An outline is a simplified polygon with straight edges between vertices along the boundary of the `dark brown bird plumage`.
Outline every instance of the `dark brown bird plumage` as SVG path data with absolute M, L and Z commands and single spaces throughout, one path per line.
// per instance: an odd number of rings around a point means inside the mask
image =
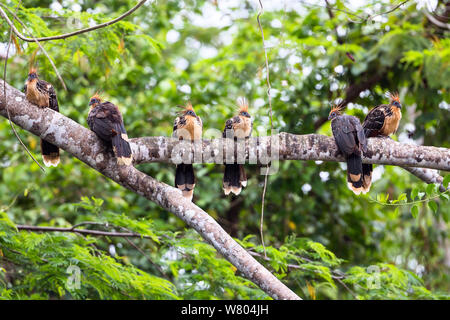
M 117 106 L 112 103 L 107 101 L 103 102 L 102 101 L 101 97 L 96 94 L 90 99 L 89 105 L 90 109 L 87 121 L 90 128 L 101 140 L 111 145 L 119 165 L 132 165 L 132 154 L 130 145 L 128 141 L 128 136 L 125 129 L 122 116 Z
M 252 122 L 250 114 L 248 112 L 248 101 L 244 98 L 239 98 L 238 103 L 239 111 L 238 115 L 226 121 L 225 127 L 223 133 L 223 138 L 244 139 L 251 136 L 252 126 Z M 247 184 L 247 178 L 243 164 L 240 164 L 236 163 L 225 164 L 225 170 L 223 178 L 223 189 L 226 196 L 231 192 L 238 196 L 244 186 L 245 188 Z
M 333 135 L 339 151 L 343 154 L 347 161 L 347 175 L 348 187 L 356 194 L 365 193 L 369 190 L 365 189 L 363 184 L 362 163 L 361 153 L 367 149 L 367 141 L 359 119 L 353 116 L 347 115 L 341 115 L 341 108 L 335 107 L 330 112 L 328 120 L 331 120 L 331 126 Z
M 54 87 L 49 83 L 43 80 L 39 79 L 36 69 L 32 68 L 25 83 L 24 91 L 27 100 L 41 108 L 49 108 L 55 111 L 59 112 L 59 108 L 56 93 Z M 44 164 L 48 167 L 51 166 L 57 166 L 60 161 L 60 156 L 58 147 L 46 141 L 41 139 L 41 152 Z

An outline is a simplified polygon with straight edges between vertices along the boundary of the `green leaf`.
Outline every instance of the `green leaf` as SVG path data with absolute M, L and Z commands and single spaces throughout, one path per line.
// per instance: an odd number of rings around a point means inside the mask
M 418 214 L 418 209 L 417 205 L 413 205 L 411 208 L 411 213 L 414 218 L 417 218 Z
M 413 188 L 411 192 L 411 200 L 414 201 L 414 199 L 418 196 L 419 190 L 417 188 Z
M 436 202 L 432 200 L 428 202 L 428 205 L 434 213 L 437 213 L 438 207 Z
M 448 193 L 442 193 L 441 195 L 440 193 L 440 198 L 444 201 L 449 201 L 450 199 L 450 197 Z
M 450 183 L 450 174 L 449 174 L 445 176 L 443 180 L 443 184 L 445 188 L 448 188 Z
M 402 193 L 398 198 L 398 200 L 399 202 L 404 201 L 408 200 L 407 199 L 407 197 L 406 193 Z
M 394 211 L 394 217 L 398 217 L 399 213 L 399 211 L 400 207 L 397 206 Z
M 428 184 L 426 188 L 426 194 L 430 197 L 434 195 L 436 189 L 436 185 L 432 183 L 433 184 Z

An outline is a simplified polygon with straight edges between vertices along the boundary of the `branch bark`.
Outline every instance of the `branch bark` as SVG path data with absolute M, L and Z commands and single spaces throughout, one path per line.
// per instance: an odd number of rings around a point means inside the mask
M 297 135 L 283 132 L 273 136 L 253 137 L 246 140 L 242 155 L 245 150 L 245 159 L 251 164 L 267 164 L 267 161 L 286 160 L 305 160 L 345 162 L 344 158 L 339 152 L 333 138 L 317 134 Z M 231 161 L 235 159 L 235 152 L 227 146 L 227 142 L 223 138 L 213 139 L 204 139 L 200 145 L 191 144 L 168 137 L 143 137 L 130 139 L 135 164 L 154 162 L 161 162 L 176 163 L 180 150 L 188 154 L 193 163 L 211 163 L 222 164 L 230 157 Z M 368 138 L 368 150 L 363 157 L 363 162 L 377 164 L 427 168 L 441 170 L 450 171 L 450 149 L 431 146 L 422 146 L 400 143 L 391 139 L 381 138 Z
M 244 275 L 274 299 L 301 299 L 264 267 L 222 229 L 220 225 L 204 211 L 196 205 L 184 198 L 179 190 L 160 182 L 131 166 L 125 167 L 117 166 L 116 161 L 109 149 L 108 151 L 93 132 L 64 116 L 48 108 L 41 109 L 27 102 L 23 93 L 6 83 L 6 92 L 8 99 L 8 108 L 12 121 L 24 129 L 56 145 L 122 186 L 156 203 L 165 209 L 173 213 L 193 228 L 223 256 L 229 261 Z M 4 102 L 0 106 L 0 115 L 7 117 Z M 5 82 L 0 79 L 0 87 Z

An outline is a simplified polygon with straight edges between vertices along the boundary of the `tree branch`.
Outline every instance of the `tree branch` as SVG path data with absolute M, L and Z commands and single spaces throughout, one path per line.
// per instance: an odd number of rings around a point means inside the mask
M 24 94 L 6 83 L 7 95 L 10 99 L 8 106 L 12 121 L 26 130 L 56 145 L 122 186 L 156 203 L 165 209 L 173 213 L 194 229 L 222 255 L 238 269 L 246 277 L 253 282 L 274 299 L 301 299 L 264 267 L 222 229 L 218 223 L 199 207 L 182 196 L 181 191 L 162 183 L 130 166 L 119 166 L 111 151 L 106 149 L 104 145 L 93 132 L 89 130 L 63 115 L 48 108 L 42 109 L 37 107 L 26 101 Z M 0 114 L 6 118 L 6 111 L 3 102 L 0 106 Z M 4 81 L 0 80 L 0 86 Z
M 67 91 L 67 87 L 65 83 L 56 66 L 48 53 L 45 49 L 35 37 L 31 34 L 26 26 L 19 18 L 16 13 L 15 13 L 9 9 L 6 5 L 0 3 L 0 7 L 4 7 L 22 26 L 27 33 L 33 38 L 46 57 L 49 61 L 55 72 L 63 87 L 65 91 Z M 4 79 L 6 80 L 6 76 Z M 10 29 L 12 30 L 11 26 Z
M 450 24 L 445 22 L 440 21 L 438 18 L 434 17 L 432 13 L 429 13 L 425 8 L 423 11 L 426 16 L 431 23 L 441 28 L 445 29 L 450 30 Z
M 406 170 L 420 179 L 429 184 L 433 183 L 435 184 L 439 184 L 439 189 L 442 193 L 446 191 L 446 189 L 450 188 L 449 186 L 444 186 L 443 183 L 443 178 L 436 170 L 423 168 L 411 167 L 401 167 Z
M 245 142 L 245 158 L 250 164 L 265 164 L 269 161 L 284 160 L 304 160 L 345 162 L 344 157 L 339 153 L 333 138 L 317 134 L 297 135 L 283 132 L 276 135 L 250 138 Z M 130 139 L 135 164 L 154 162 L 164 162 L 175 163 L 180 149 L 194 159 L 193 163 L 211 163 L 222 164 L 229 156 L 231 160 L 235 159 L 233 150 L 227 154 L 227 142 L 221 138 L 202 141 L 201 145 L 189 144 L 170 137 L 143 137 Z M 377 164 L 427 168 L 450 171 L 450 149 L 430 146 L 422 146 L 400 143 L 390 139 L 382 138 L 368 138 L 368 150 L 363 157 L 363 162 Z M 180 147 L 183 142 L 184 146 Z
M 93 26 L 88 28 L 82 29 L 72 32 L 60 35 L 46 37 L 36 38 L 29 38 L 22 35 L 17 29 L 2 8 L 0 8 L 0 14 L 7 23 L 9 24 L 13 31 L 21 40 L 29 42 L 42 41 L 47 41 L 51 40 L 64 39 L 77 35 L 88 32 L 108 26 L 113 24 L 123 19 L 131 14 L 144 4 L 148 0 L 141 0 L 138 4 L 128 11 L 122 15 L 117 18 L 104 23 Z
M 81 229 L 70 227 L 65 228 L 63 227 L 51 227 L 43 226 L 21 225 L 16 225 L 18 230 L 36 231 L 43 232 L 69 232 L 83 234 L 85 235 L 100 236 L 121 237 L 126 238 L 131 237 L 135 237 L 140 238 L 145 236 L 136 233 L 128 232 L 119 232 L 105 231 L 97 230 Z

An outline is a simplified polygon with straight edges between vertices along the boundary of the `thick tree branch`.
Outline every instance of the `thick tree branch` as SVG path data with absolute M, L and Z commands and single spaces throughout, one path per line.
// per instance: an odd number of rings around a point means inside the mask
M 318 134 L 298 135 L 287 133 L 280 133 L 276 136 L 252 137 L 245 142 L 246 163 L 255 164 L 265 164 L 269 161 L 284 160 L 345 161 L 344 157 L 339 153 L 333 138 Z M 169 137 L 144 137 L 131 139 L 131 144 L 136 164 L 152 162 L 177 162 L 178 150 L 182 149 L 194 159 L 193 163 L 213 163 L 222 164 L 227 158 L 227 145 L 221 138 L 208 140 L 204 139 L 201 145 L 190 144 L 180 148 L 182 142 Z M 422 146 L 400 143 L 390 139 L 382 138 L 369 138 L 368 150 L 363 157 L 363 162 L 377 164 L 427 168 L 450 171 L 450 149 L 430 146 Z M 234 157 L 233 152 L 229 153 L 228 157 Z M 237 145 L 236 149 L 240 150 Z M 243 146 L 242 155 L 244 150 Z
M 119 167 L 110 150 L 107 150 L 94 133 L 63 115 L 47 108 L 41 109 L 27 102 L 23 93 L 7 84 L 8 108 L 13 122 L 28 131 L 56 145 L 79 159 L 115 182 L 138 194 L 143 196 L 176 215 L 194 229 L 222 255 L 236 267 L 240 272 L 257 285 L 269 295 L 275 299 L 301 299 L 264 267 L 222 229 L 220 225 L 204 211 L 193 203 L 185 199 L 179 190 L 162 183 L 130 166 L 126 167 Z M 5 117 L 7 116 L 3 102 L 0 106 L 0 114 Z M 0 80 L 0 86 L 4 81 Z
M 443 178 L 436 170 L 423 168 L 411 167 L 401 167 L 406 170 L 420 179 L 429 184 L 433 183 L 434 184 L 439 184 L 439 189 L 441 192 L 445 192 L 446 188 L 450 188 L 449 186 L 444 186 L 443 183 Z

